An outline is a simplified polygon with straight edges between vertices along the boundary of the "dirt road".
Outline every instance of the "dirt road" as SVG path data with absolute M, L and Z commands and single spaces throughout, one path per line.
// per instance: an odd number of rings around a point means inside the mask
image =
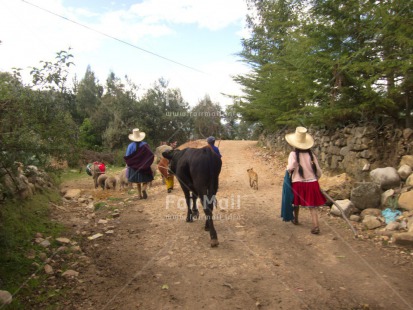
M 71 296 L 61 307 L 68 309 L 312 309 L 413 309 L 413 267 L 411 260 L 401 262 L 397 253 L 391 249 L 378 247 L 368 240 L 354 239 L 352 233 L 343 220 L 329 217 L 326 210 L 320 212 L 321 235 L 310 235 L 311 223 L 309 213 L 303 210 L 300 215 L 301 224 L 297 226 L 283 222 L 280 218 L 280 203 L 285 164 L 265 161 L 257 154 L 256 141 L 222 141 L 219 146 L 224 158 L 218 194 L 218 210 L 214 210 L 215 224 L 220 244 L 217 248 L 210 248 L 209 233 L 204 231 L 204 220 L 185 223 L 186 209 L 179 185 L 169 195 L 159 180 L 151 187 L 148 200 L 136 200 L 134 195 L 114 193 L 106 200 L 110 206 L 107 210 L 119 209 L 120 216 L 98 225 L 98 219 L 103 217 L 105 213 L 96 212 L 92 220 L 82 219 L 69 219 L 70 214 L 65 214 L 66 222 L 72 221 L 74 230 L 85 236 L 101 232 L 104 225 L 108 225 L 113 232 L 93 241 L 83 238 L 81 242 L 85 262 L 78 265 L 80 273 Z M 246 170 L 252 166 L 259 176 L 259 191 L 250 189 Z M 66 187 L 79 187 L 98 198 L 102 191 L 92 190 L 92 180 L 87 183 L 65 184 Z

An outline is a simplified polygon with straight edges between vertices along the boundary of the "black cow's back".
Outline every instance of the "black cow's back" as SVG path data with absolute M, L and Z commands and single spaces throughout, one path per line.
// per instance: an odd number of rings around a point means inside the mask
M 222 165 L 222 162 L 219 156 L 214 153 L 210 148 L 206 147 L 200 149 L 192 148 L 187 148 L 174 154 L 171 165 L 180 183 L 183 190 L 187 189 L 193 192 L 199 196 L 206 195 L 210 196 L 215 195 L 218 189 L 219 177 Z

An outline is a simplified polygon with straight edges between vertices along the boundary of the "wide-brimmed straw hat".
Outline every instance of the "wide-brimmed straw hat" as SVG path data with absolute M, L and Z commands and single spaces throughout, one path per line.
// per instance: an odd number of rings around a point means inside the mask
M 304 127 L 297 127 L 295 133 L 286 134 L 285 137 L 287 143 L 294 147 L 298 149 L 305 150 L 309 149 L 314 145 L 314 141 L 313 137 L 309 134 L 307 133 L 307 129 Z
M 135 128 L 134 130 L 133 128 L 132 134 L 128 134 L 130 135 L 128 136 L 131 141 L 139 142 L 143 140 L 144 139 L 146 134 L 138 129 L 139 128 Z

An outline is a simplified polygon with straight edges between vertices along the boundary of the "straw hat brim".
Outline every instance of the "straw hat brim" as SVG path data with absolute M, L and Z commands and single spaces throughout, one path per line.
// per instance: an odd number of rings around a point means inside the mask
M 135 142 L 139 142 L 143 140 L 144 140 L 144 139 L 146 135 L 144 132 L 139 132 L 139 134 L 140 135 L 136 136 L 133 134 L 129 134 L 129 136 L 128 136 L 130 140 Z
M 285 138 L 288 144 L 298 149 L 305 150 L 310 149 L 314 144 L 314 140 L 312 136 L 310 134 L 306 133 L 305 140 L 304 142 L 298 142 L 296 138 L 296 134 L 295 133 L 285 134 Z

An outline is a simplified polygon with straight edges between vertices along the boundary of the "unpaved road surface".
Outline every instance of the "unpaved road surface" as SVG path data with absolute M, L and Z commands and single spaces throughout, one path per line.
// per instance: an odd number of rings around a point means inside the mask
M 202 218 L 191 223 L 185 223 L 186 210 L 181 189 L 176 182 L 174 191 L 168 195 L 160 180 L 155 181 L 147 200 L 137 200 L 136 193 L 112 192 L 92 189 L 92 179 L 63 184 L 67 188 L 79 188 L 95 197 L 95 201 L 106 201 L 107 206 L 89 216 L 77 206 L 60 213 L 61 220 L 72 227 L 84 254 L 75 268 L 81 273 L 72 284 L 71 292 L 59 308 L 67 309 L 320 309 L 413 309 L 413 266 L 408 254 L 402 257 L 399 249 L 378 246 L 370 240 L 355 237 L 342 219 L 330 217 L 325 209 L 320 211 L 321 235 L 310 235 L 311 222 L 309 213 L 302 209 L 300 216 L 301 225 L 296 226 L 280 220 L 280 205 L 285 163 L 263 158 L 254 141 L 222 141 L 219 146 L 224 158 L 218 194 L 218 210 L 214 210 L 215 224 L 220 244 L 217 248 L 210 248 L 209 233 L 204 231 L 204 222 Z M 252 166 L 259 176 L 259 191 L 250 188 L 246 169 Z M 107 230 L 114 232 L 90 241 L 85 237 Z M 113 209 L 120 210 L 120 216 L 112 219 Z M 98 219 L 106 219 L 107 223 L 98 223 Z

